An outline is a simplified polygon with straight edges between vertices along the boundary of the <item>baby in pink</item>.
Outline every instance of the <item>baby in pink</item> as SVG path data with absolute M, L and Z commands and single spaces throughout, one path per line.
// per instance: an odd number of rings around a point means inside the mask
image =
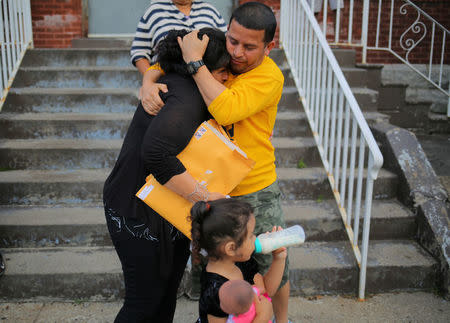
M 224 283 L 219 290 L 219 295 L 220 305 L 223 311 L 229 314 L 227 321 L 227 323 L 252 323 L 256 315 L 256 309 L 253 301 L 255 293 L 258 297 L 260 294 L 260 289 L 255 286 L 252 287 L 249 283 L 243 280 L 231 280 Z M 266 294 L 262 294 L 270 301 L 271 301 L 270 297 Z M 271 321 L 267 322 L 271 323 Z

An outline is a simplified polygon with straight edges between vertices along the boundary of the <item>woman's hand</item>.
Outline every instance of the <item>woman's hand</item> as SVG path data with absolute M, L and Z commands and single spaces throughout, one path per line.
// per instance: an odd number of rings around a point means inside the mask
M 156 69 L 146 71 L 143 76 L 143 83 L 140 89 L 139 97 L 143 106 L 145 111 L 151 115 L 156 115 L 164 105 L 164 103 L 161 99 L 159 93 L 161 91 L 165 93 L 168 91 L 167 84 L 155 83 L 162 74 L 162 72 Z

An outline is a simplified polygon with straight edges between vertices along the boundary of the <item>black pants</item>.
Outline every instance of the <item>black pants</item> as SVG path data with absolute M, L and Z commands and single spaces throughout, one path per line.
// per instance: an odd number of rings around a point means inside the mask
M 189 247 L 190 241 L 185 237 L 179 237 L 168 243 L 174 243 L 173 264 L 169 273 L 161 274 L 160 265 L 160 242 L 144 234 L 145 228 L 143 224 L 118 217 L 111 218 L 106 211 L 107 224 L 114 245 L 121 262 L 125 284 L 125 298 L 124 303 L 115 320 L 116 323 L 125 322 L 129 323 L 140 322 L 172 322 L 175 310 L 177 291 L 182 278 L 186 264 L 190 254 Z

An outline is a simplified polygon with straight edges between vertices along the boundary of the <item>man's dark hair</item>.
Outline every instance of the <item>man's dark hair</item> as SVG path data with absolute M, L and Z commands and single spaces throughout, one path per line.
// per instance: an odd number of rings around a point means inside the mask
M 167 73 L 173 72 L 184 75 L 190 75 L 187 71 L 186 64 L 183 59 L 181 50 L 176 37 L 183 37 L 190 31 L 186 30 L 171 30 L 164 39 L 159 42 L 156 48 L 157 61 L 166 74 Z M 204 55 L 203 60 L 208 69 L 212 71 L 228 65 L 230 58 L 226 48 L 226 41 L 225 34 L 220 30 L 212 28 L 201 28 L 198 34 L 198 38 L 201 39 L 205 34 L 210 38 Z
M 274 37 L 277 24 L 275 16 L 271 8 L 264 4 L 257 2 L 248 2 L 243 4 L 234 10 L 230 19 L 230 26 L 233 19 L 238 23 L 244 27 L 248 29 L 257 30 L 264 30 L 264 41 L 266 44 L 272 41 Z

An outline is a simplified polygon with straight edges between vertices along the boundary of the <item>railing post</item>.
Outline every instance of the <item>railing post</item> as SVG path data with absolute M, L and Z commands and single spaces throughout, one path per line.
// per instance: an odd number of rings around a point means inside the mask
M 364 64 L 366 63 L 367 55 L 367 46 L 368 30 L 369 10 L 369 0 L 364 0 L 363 8 L 362 29 L 361 41 L 362 43 L 362 63 Z

